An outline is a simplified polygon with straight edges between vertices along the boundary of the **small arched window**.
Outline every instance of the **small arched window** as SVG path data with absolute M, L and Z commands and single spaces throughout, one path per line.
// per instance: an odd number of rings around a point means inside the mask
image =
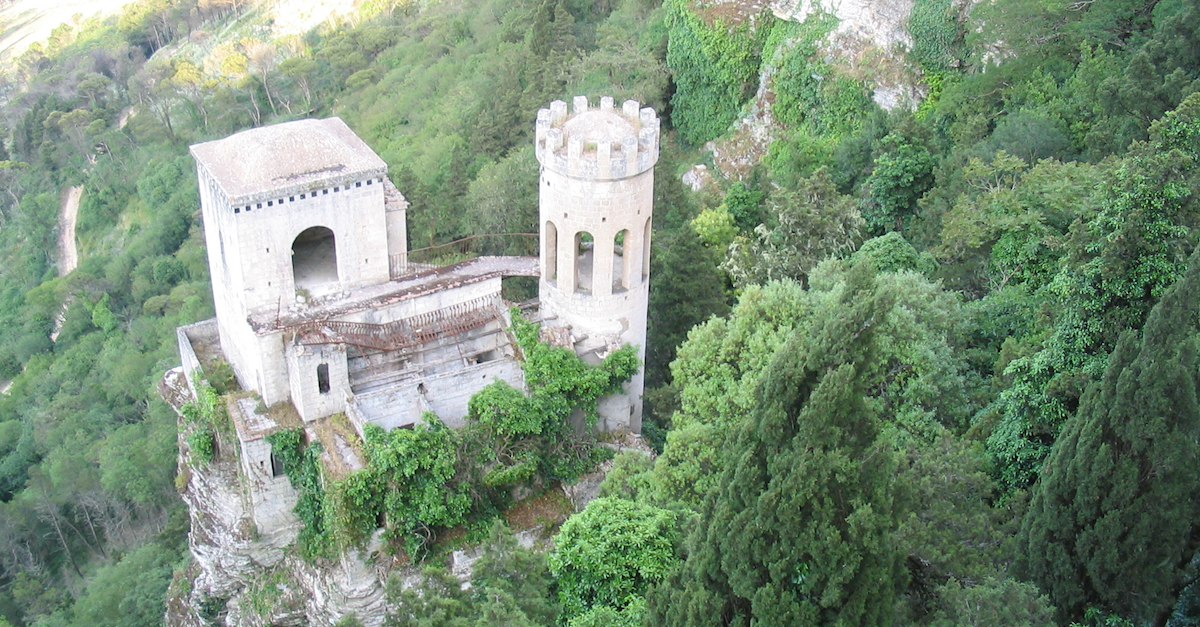
M 652 219 L 648 217 L 645 223 L 643 236 L 641 244 L 642 248 L 642 281 L 645 282 L 648 278 L 650 270 L 651 236 Z
M 612 289 L 613 293 L 627 290 L 630 286 L 631 262 L 632 242 L 628 228 L 617 233 L 614 239 L 612 270 Z

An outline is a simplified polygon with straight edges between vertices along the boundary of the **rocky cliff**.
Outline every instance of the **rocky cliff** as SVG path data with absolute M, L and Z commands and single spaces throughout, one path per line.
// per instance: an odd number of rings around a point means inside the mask
M 380 543 L 374 542 L 367 555 L 350 553 L 335 561 L 310 563 L 299 557 L 292 546 L 299 530 L 298 524 L 264 537 L 256 531 L 249 509 L 249 497 L 233 443 L 220 442 L 218 456 L 210 463 L 192 467 L 186 445 L 181 436 L 180 483 L 182 497 L 190 510 L 191 526 L 189 546 L 194 562 L 182 581 L 175 582 L 167 616 L 169 627 L 204 627 L 222 625 L 245 627 L 273 626 L 330 625 L 353 613 L 368 627 L 382 624 L 385 608 L 384 584 L 399 565 L 389 556 L 377 550 Z M 170 371 L 159 386 L 163 396 L 178 411 L 193 395 L 183 379 L 182 368 Z
M 774 0 L 766 7 L 777 19 L 801 23 L 818 14 L 830 15 L 836 18 L 837 26 L 817 43 L 818 55 L 832 67 L 866 86 L 875 102 L 884 109 L 915 108 L 926 96 L 927 86 L 920 68 L 907 55 L 913 44 L 908 27 L 915 0 Z M 713 152 L 716 163 L 725 174 L 737 177 L 743 174 L 763 156 L 780 131 L 771 110 L 775 97 L 774 76 L 780 60 L 798 41 L 785 39 L 771 55 L 763 59 L 755 96 L 746 108 L 744 117 L 736 122 L 728 135 L 706 147 Z M 757 4 L 752 0 L 731 0 L 728 4 Z

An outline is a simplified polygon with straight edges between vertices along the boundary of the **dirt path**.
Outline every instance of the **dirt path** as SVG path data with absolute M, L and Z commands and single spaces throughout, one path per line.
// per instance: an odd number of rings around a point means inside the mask
M 59 228 L 58 249 L 58 275 L 62 277 L 67 275 L 78 266 L 78 254 L 75 235 L 79 203 L 83 192 L 83 186 L 75 186 L 64 189 L 62 194 L 61 207 L 58 224 Z M 55 319 L 54 328 L 50 335 L 51 342 L 56 341 L 65 322 L 65 315 L 71 299 L 68 295 Z
M 80 201 L 83 191 L 83 186 L 76 186 L 65 189 L 62 195 L 61 208 L 59 216 L 58 260 L 58 276 L 66 276 L 78 266 L 78 255 L 75 236 L 78 211 Z

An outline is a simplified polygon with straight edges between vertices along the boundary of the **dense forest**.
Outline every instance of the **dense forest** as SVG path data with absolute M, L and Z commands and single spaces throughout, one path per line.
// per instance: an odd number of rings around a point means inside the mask
M 558 527 L 549 553 L 520 549 L 503 525 L 477 524 L 486 550 L 466 591 L 431 558 L 422 593 L 395 587 L 390 625 L 522 625 L 1193 625 L 1200 621 L 1200 467 L 1200 255 L 1200 8 L 1194 0 L 915 0 L 907 62 L 925 96 L 918 106 L 885 111 L 872 101 L 869 80 L 822 47 L 837 18 L 818 12 L 802 22 L 781 19 L 762 3 L 679 0 L 463 0 L 361 3 L 355 18 L 298 36 L 272 37 L 264 7 L 241 0 L 137 0 L 116 17 L 65 24 L 14 62 L 3 81 L 0 223 L 0 400 L 0 627 L 161 625 L 169 583 L 186 569 L 188 516 L 176 492 L 177 416 L 154 391 L 161 373 L 178 364 L 174 328 L 213 315 L 190 144 L 254 126 L 307 117 L 340 116 L 391 165 L 389 175 L 410 201 L 410 247 L 428 246 L 475 234 L 537 231 L 537 167 L 531 144 L 534 112 L 551 100 L 578 94 L 639 99 L 665 120 L 663 154 L 657 167 L 645 433 L 660 455 L 621 454 L 596 501 Z M 762 80 L 771 95 L 774 141 L 747 167 L 692 191 L 679 178 L 696 162 L 718 171 L 706 143 L 723 139 L 748 111 Z M 55 254 L 60 198 L 73 185 L 84 188 L 77 226 L 80 264 L 62 277 Z

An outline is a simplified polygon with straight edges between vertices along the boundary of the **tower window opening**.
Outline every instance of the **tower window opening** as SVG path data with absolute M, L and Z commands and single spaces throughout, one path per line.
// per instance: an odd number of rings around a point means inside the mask
M 330 284 L 336 284 L 339 280 L 334 232 L 325 227 L 318 226 L 304 230 L 295 238 L 292 248 L 292 260 L 294 281 L 297 288 L 311 291 L 315 288 Z
M 624 291 L 630 287 L 631 275 L 631 258 L 626 249 L 626 245 L 630 242 L 629 231 L 625 229 L 617 233 L 614 239 L 612 270 L 612 292 L 616 293 Z
M 577 232 L 575 236 L 576 272 L 576 281 L 575 292 L 593 293 L 594 247 L 594 237 L 588 232 Z
M 320 364 L 317 368 L 317 374 L 318 390 L 320 394 L 328 394 L 331 389 L 328 364 Z
M 652 218 L 647 218 L 645 224 L 643 237 L 641 242 L 642 254 L 642 268 L 641 272 L 642 276 L 642 281 L 645 282 L 648 278 L 650 271 L 651 235 Z
M 272 476 L 277 477 L 283 476 L 285 473 L 282 461 L 271 451 L 270 457 Z
M 551 221 L 545 222 L 545 233 L 544 240 L 545 252 L 544 256 L 545 262 L 544 275 L 550 284 L 555 284 L 557 280 L 558 268 L 558 238 L 556 225 Z

